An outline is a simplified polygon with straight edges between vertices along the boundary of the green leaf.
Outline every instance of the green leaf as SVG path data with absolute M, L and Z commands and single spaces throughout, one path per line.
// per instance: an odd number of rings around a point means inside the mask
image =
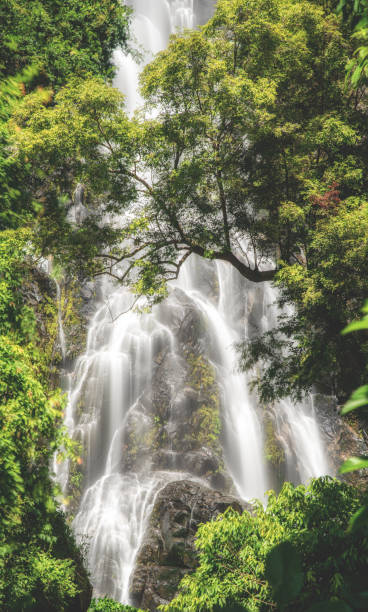
M 266 559 L 266 578 L 273 588 L 275 599 L 281 606 L 293 600 L 299 593 L 303 585 L 304 579 L 304 575 L 301 569 L 301 563 L 299 554 L 290 542 L 282 542 L 271 550 Z
M 355 321 L 354 321 L 349 324 L 342 330 L 341 334 L 344 335 L 351 332 L 361 330 L 368 329 L 368 317 L 363 317 L 365 318 Z
M 349 605 L 342 601 L 330 602 L 331 601 L 326 601 L 315 604 L 306 611 L 309 612 L 352 612 L 352 608 Z
M 362 506 L 350 519 L 348 528 L 348 532 L 354 533 L 360 529 L 368 526 L 368 506 Z
M 344 406 L 341 412 L 342 416 L 358 408 L 368 405 L 368 385 L 364 385 L 355 390 L 348 401 Z
M 336 10 L 337 13 L 340 13 L 344 8 L 346 4 L 346 0 L 340 0 Z
M 368 314 L 368 300 L 366 300 L 364 304 L 364 305 L 361 310 L 364 314 Z
M 362 456 L 360 457 L 351 457 L 348 459 L 340 466 L 339 473 L 342 474 L 348 473 L 354 471 L 365 468 L 368 468 L 368 456 Z

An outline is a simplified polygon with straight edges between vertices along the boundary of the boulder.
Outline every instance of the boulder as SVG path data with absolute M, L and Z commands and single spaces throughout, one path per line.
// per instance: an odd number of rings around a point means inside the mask
M 167 603 L 176 595 L 181 578 L 198 565 L 197 552 L 194 545 L 196 533 L 199 525 L 214 518 L 230 507 L 240 513 L 246 508 L 251 511 L 251 506 L 234 497 L 226 495 L 195 482 L 187 480 L 170 482 L 158 493 L 142 545 L 139 550 L 131 582 L 131 598 L 134 606 L 151 611 L 157 610 L 158 605 Z

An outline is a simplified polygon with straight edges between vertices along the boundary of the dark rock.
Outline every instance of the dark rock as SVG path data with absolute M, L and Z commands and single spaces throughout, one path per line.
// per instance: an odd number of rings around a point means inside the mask
M 152 462 L 152 468 L 156 470 L 169 470 L 186 472 L 203 479 L 207 480 L 212 488 L 224 492 L 230 491 L 233 486 L 232 480 L 225 472 L 220 458 L 209 448 L 203 447 L 201 449 L 193 450 L 186 452 L 181 452 L 164 449 L 160 449 L 153 455 Z
M 145 537 L 137 557 L 136 565 L 131 582 L 131 595 L 134 605 L 143 609 L 156 610 L 158 605 L 167 603 L 175 596 L 179 584 L 183 576 L 198 565 L 197 554 L 194 544 L 195 536 L 199 525 L 212 519 L 230 507 L 240 513 L 246 508 L 251 511 L 251 506 L 247 505 L 236 498 L 210 489 L 195 482 L 184 480 L 173 482 L 165 486 L 157 496 Z
M 318 394 L 313 394 L 313 400 L 314 406 L 320 426 L 321 432 L 327 447 L 327 451 L 333 473 L 337 473 L 339 468 L 343 461 L 352 456 L 366 455 L 368 452 L 368 440 L 365 425 L 360 421 L 357 413 L 352 413 L 344 417 L 340 416 L 341 408 L 334 397 Z M 367 470 L 360 470 L 342 476 L 342 479 L 356 486 L 367 488 L 368 484 L 368 474 Z

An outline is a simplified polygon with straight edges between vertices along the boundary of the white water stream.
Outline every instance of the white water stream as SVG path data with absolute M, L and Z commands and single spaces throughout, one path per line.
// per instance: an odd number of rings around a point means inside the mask
M 214 369 L 221 399 L 222 441 L 226 468 L 234 483 L 234 491 L 243 498 L 262 497 L 273 483 L 264 456 L 264 439 L 262 431 L 262 410 L 249 390 L 246 375 L 238 373 L 236 368 L 237 356 L 233 345 L 248 335 L 249 318 L 259 311 L 259 328 L 266 329 L 272 325 L 274 314 L 270 305 L 274 300 L 274 291 L 267 285 L 255 287 L 245 280 L 228 264 L 211 263 L 192 256 L 183 267 L 178 281 L 172 285 L 168 299 L 149 314 L 140 315 L 128 310 L 133 298 L 126 289 L 114 287 L 106 278 L 101 287 L 102 296 L 89 326 L 86 352 L 78 359 L 71 381 L 65 423 L 73 438 L 81 441 L 84 449 L 84 477 L 82 494 L 73 526 L 79 540 L 86 544 L 95 595 L 108 595 L 124 603 L 129 603 L 129 583 L 135 560 L 157 492 L 165 483 L 183 478 L 200 479 L 193 470 L 183 471 L 175 462 L 157 468 L 148 439 L 158 417 L 153 409 L 158 365 L 163 358 L 169 358 L 172 370 L 179 373 L 176 379 L 168 371 L 166 383 L 170 416 L 165 426 L 165 453 L 177 457 L 177 407 L 186 382 L 180 379 L 184 359 L 179 338 L 182 320 L 192 311 L 205 328 L 206 343 L 202 351 Z M 328 471 L 312 405 L 295 406 L 286 400 L 274 409 L 275 426 L 286 453 L 287 476 L 295 481 L 303 481 Z M 166 45 L 170 34 L 178 28 L 193 27 L 196 21 L 193 0 L 133 0 L 134 15 L 133 32 L 139 44 L 147 50 L 145 61 Z M 141 103 L 137 90 L 139 66 L 117 50 L 115 60 L 119 68 L 115 84 L 126 94 L 129 111 Z M 64 493 L 68 491 L 69 463 L 54 466 Z

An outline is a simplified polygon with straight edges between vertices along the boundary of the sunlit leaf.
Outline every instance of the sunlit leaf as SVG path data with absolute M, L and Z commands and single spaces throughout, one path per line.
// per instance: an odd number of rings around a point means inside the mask
M 342 335 L 344 335 L 353 331 L 368 329 L 368 317 L 363 317 L 365 318 L 355 321 L 354 321 L 347 325 L 342 331 Z
M 363 456 L 361 457 L 351 457 L 344 462 L 339 469 L 339 473 L 342 474 L 348 473 L 354 471 L 365 468 L 368 468 L 368 456 Z
M 341 412 L 342 416 L 358 408 L 368 405 L 368 385 L 364 385 L 354 391 L 347 403 L 344 406 Z

